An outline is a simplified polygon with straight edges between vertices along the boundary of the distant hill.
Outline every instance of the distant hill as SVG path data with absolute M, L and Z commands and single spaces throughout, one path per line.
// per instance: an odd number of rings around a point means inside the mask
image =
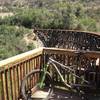
M 26 5 L 35 6 L 40 6 L 45 5 L 45 6 L 52 3 L 57 2 L 67 2 L 65 1 L 72 2 L 78 2 L 82 3 L 86 6 L 95 6 L 100 5 L 100 0 L 0 0 L 0 5 L 17 5 L 28 6 Z
M 33 33 L 31 29 L 35 28 L 43 28 L 66 29 L 73 30 L 73 29 L 77 30 L 92 31 L 96 31 L 100 32 L 100 0 L 0 0 L 0 60 L 16 55 L 29 50 L 33 49 L 42 45 L 42 43 Z

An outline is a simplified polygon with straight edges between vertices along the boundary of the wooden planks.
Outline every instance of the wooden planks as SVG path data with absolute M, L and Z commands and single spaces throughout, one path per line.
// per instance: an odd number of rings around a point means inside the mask
M 96 51 L 100 51 L 100 33 L 87 32 L 83 31 L 69 30 L 53 29 L 36 29 L 35 32 L 43 42 L 45 45 L 46 43 L 46 47 L 54 47 L 63 48 L 77 50 L 89 50 Z
M 35 57 L 41 54 L 42 54 L 43 50 L 42 46 L 41 48 L 40 48 L 26 52 L 27 53 L 23 53 L 13 57 L 11 57 L 5 60 L 0 61 L 0 67 L 6 66 L 5 68 L 7 68 L 7 64 L 8 65 L 12 64 L 16 63 L 15 64 L 20 62 L 28 60 L 30 58 Z
M 78 52 L 78 50 L 63 49 L 53 48 L 47 48 L 43 47 L 43 48 L 36 49 L 35 51 L 33 50 L 27 53 L 22 54 L 15 57 L 10 58 L 6 60 L 0 61 L 0 67 L 2 67 L 2 69 L 0 71 L 0 100 L 16 100 L 20 98 L 20 90 L 21 82 L 26 74 L 27 74 L 33 70 L 39 68 L 43 68 L 43 64 L 44 66 L 47 62 L 48 57 L 52 57 L 59 62 L 63 64 L 68 66 L 72 66 L 76 64 L 79 68 L 79 66 L 82 68 L 88 66 L 88 63 L 92 63 L 90 64 L 96 63 L 96 59 L 99 59 L 100 59 L 100 51 L 88 51 L 80 50 L 81 54 L 80 59 L 80 64 L 77 64 L 76 60 L 77 62 L 76 56 L 77 58 L 76 52 Z M 75 83 L 75 78 L 71 73 L 64 70 L 59 67 L 61 73 L 64 78 L 68 84 L 73 83 Z M 32 88 L 37 82 L 39 78 L 39 75 L 35 74 L 37 75 L 32 76 L 28 78 L 27 83 L 26 90 L 28 90 Z M 61 80 L 57 73 L 54 73 L 54 79 L 55 83 L 61 83 Z M 99 65 L 100 67 L 100 60 L 99 61 L 98 67 Z
M 33 70 L 39 68 L 40 68 L 41 58 L 43 48 L 38 48 L 40 49 L 33 50 L 26 53 L 21 54 L 14 57 L 12 57 L 6 60 L 0 61 L 0 68 L 1 66 L 0 75 L 0 100 L 17 100 L 19 99 L 21 95 L 20 94 L 20 90 L 21 82 L 25 76 L 27 74 Z M 39 78 L 39 77 L 40 76 L 36 75 L 34 80 L 30 78 L 27 80 L 27 84 L 26 89 L 28 90 L 32 88 L 33 85 L 34 87 L 34 83 L 36 83 Z
M 99 59 L 98 62 L 99 60 L 98 65 L 98 69 L 100 65 L 100 52 L 98 51 L 89 51 L 79 50 L 81 51 L 77 50 L 63 49 L 58 48 L 60 49 L 56 48 L 44 48 L 43 51 L 44 52 L 44 56 L 47 55 L 52 58 L 61 63 L 70 67 L 71 65 L 72 67 L 72 68 L 77 70 L 78 68 L 79 73 L 83 73 L 81 70 L 82 69 L 86 70 L 85 69 L 85 68 L 90 67 L 96 65 L 96 60 Z M 77 82 L 77 79 L 72 73 L 73 72 L 68 71 L 64 71 L 66 70 L 62 69 L 57 65 L 59 69 L 60 72 L 67 83 L 70 84 L 78 82 L 79 83 L 81 82 L 81 79 L 80 80 L 79 78 Z M 62 83 L 60 78 L 58 74 L 54 71 L 54 68 L 53 71 L 53 78 L 56 85 L 58 85 Z M 83 76 L 83 80 L 85 78 L 84 74 L 82 75 L 81 76 L 82 78 Z M 74 71 L 73 73 L 75 74 L 76 72 Z M 78 73 L 79 77 L 80 75 Z M 100 72 L 100 69 L 99 70 Z

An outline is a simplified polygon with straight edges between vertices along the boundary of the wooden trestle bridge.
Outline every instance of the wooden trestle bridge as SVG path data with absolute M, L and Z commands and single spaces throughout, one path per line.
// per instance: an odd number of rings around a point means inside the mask
M 41 99 L 43 100 L 83 100 L 81 99 L 88 100 L 100 100 L 100 48 L 100 34 L 98 33 L 82 32 L 70 30 L 42 29 L 37 29 L 33 31 L 40 37 L 46 47 L 36 48 L 38 49 L 32 50 L 27 52 L 7 59 L 2 61 L 0 61 L 0 100 L 36 100 L 40 100 L 40 99 L 36 99 L 33 95 L 33 99 L 32 99 L 32 95 L 35 94 L 36 90 L 40 89 L 40 87 L 41 83 L 45 85 L 42 90 L 51 90 L 47 93 L 49 93 L 45 99 Z M 41 82 L 40 79 L 44 79 Z M 97 97 L 97 99 L 93 98 Z

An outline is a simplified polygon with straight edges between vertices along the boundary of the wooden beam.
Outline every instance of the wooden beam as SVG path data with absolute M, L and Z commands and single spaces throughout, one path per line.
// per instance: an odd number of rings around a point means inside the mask
M 42 54 L 43 50 L 42 46 L 41 48 L 38 48 L 24 53 L 17 55 L 13 57 L 11 57 L 5 60 L 0 61 L 0 67 L 5 67 L 11 64 L 11 65 L 15 63 L 18 63 L 24 60 L 27 60 L 31 58 L 39 55 Z
M 62 32 L 60 31 L 65 32 L 63 31 L 67 32 L 71 32 L 84 33 L 92 35 L 100 36 L 100 32 L 95 32 L 85 31 L 75 30 L 71 30 L 59 29 L 34 29 L 37 31 L 58 31 Z
M 92 51 L 78 50 L 67 49 L 53 48 L 45 48 L 43 49 L 44 53 L 49 54 L 62 54 L 75 55 L 75 52 L 80 52 L 84 54 L 85 56 L 93 58 L 100 58 L 100 51 Z

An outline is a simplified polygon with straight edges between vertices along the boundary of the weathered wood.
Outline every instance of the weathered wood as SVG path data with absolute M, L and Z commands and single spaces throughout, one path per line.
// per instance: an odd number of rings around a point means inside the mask
M 4 74 L 5 76 L 5 82 L 4 80 L 5 84 L 5 91 L 6 97 L 5 95 L 6 99 L 7 100 L 9 100 L 9 94 L 7 93 L 9 93 L 8 89 L 9 91 L 8 86 L 8 79 L 7 78 L 8 74 L 7 76 L 8 71 L 6 69 Z
M 43 51 L 47 54 L 63 54 L 72 56 L 76 54 L 74 53 L 77 52 L 83 53 L 84 56 L 92 58 L 100 58 L 100 51 L 92 51 L 78 50 L 66 49 L 62 49 L 58 48 L 60 49 L 56 48 L 44 48 Z
M 0 73 L 0 99 L 3 100 L 4 100 L 4 86 L 3 77 L 3 73 Z
M 33 57 L 35 57 L 42 54 L 43 48 L 42 47 L 40 48 L 26 52 L 27 53 L 23 53 L 13 57 L 11 57 L 5 60 L 0 61 L 0 67 L 6 66 L 5 69 L 6 67 L 7 69 L 7 65 L 19 63 L 27 60 Z
M 84 77 L 85 71 L 85 70 L 83 71 L 81 70 L 85 68 L 87 71 L 87 67 L 90 68 L 94 66 L 95 67 L 94 65 L 96 65 L 96 60 L 99 59 L 100 61 L 100 52 L 98 51 L 90 51 L 78 50 L 62 49 L 58 48 L 60 49 L 56 48 L 44 48 L 43 51 L 46 56 L 48 53 L 48 56 L 63 64 L 63 61 L 65 62 L 64 64 L 70 66 L 72 66 L 73 69 L 78 70 L 78 74 L 76 75 L 81 76 L 84 78 L 85 81 L 85 75 Z M 64 78 L 65 80 L 68 84 L 72 83 L 76 83 L 81 84 L 81 79 L 77 79 L 72 73 L 67 71 L 66 73 L 63 73 L 63 70 L 59 68 L 61 74 L 62 72 L 62 76 L 65 77 L 67 76 L 67 79 Z M 61 81 L 61 79 L 59 79 L 59 75 L 54 71 L 54 75 L 53 78 L 55 83 L 60 83 Z M 63 56 L 65 56 L 67 57 L 63 59 Z M 100 66 L 100 63 L 98 63 L 98 66 Z M 74 73 L 75 74 L 76 74 L 75 70 Z M 100 70 L 99 71 L 100 73 Z
M 0 94 L 0 99 L 3 100 L 17 100 L 19 98 L 20 94 L 20 87 L 22 79 L 24 78 L 26 74 L 27 74 L 31 71 L 35 69 L 42 68 L 43 68 L 43 66 L 47 64 L 48 57 L 52 57 L 53 58 L 59 62 L 65 65 L 73 67 L 73 69 L 78 69 L 82 75 L 82 76 L 84 75 L 81 72 L 81 70 L 82 68 L 87 69 L 91 64 L 95 67 L 96 64 L 96 60 L 99 59 L 98 62 L 97 67 L 98 65 L 98 73 L 100 72 L 100 68 L 99 70 L 100 64 L 100 52 L 98 51 L 93 51 L 77 50 L 52 48 L 48 48 L 42 47 L 44 48 L 41 48 L 24 53 L 14 57 L 10 58 L 6 60 L 0 61 L 0 67 L 4 67 L 2 68 L 4 69 L 0 70 L 0 86 L 2 86 L 2 94 Z M 71 77 L 72 74 L 71 73 L 66 71 L 63 69 L 59 68 L 62 75 L 66 81 L 67 84 L 74 83 L 75 83 L 74 81 L 76 80 L 74 76 Z M 30 90 L 37 82 L 39 78 L 39 74 L 37 74 L 28 78 L 26 86 L 26 90 Z M 54 76 L 53 76 L 55 84 L 58 83 L 57 85 L 62 82 L 61 81 L 61 80 L 57 73 L 56 74 L 54 70 Z M 98 80 L 97 80 L 98 82 L 100 77 L 99 75 L 97 76 Z M 68 38 L 72 41 L 73 40 L 72 36 L 71 38 Z M 76 37 L 78 41 L 80 39 Z M 79 64 L 77 64 L 77 60 L 78 62 L 79 60 Z M 72 47 L 73 49 L 73 45 L 71 45 Z M 79 52 L 79 56 L 78 54 L 77 52 Z M 77 57 L 79 57 L 78 60 L 77 59 Z M 84 79 L 85 77 L 85 76 L 83 77 Z M 11 89 L 11 90 L 9 89 L 10 87 Z
M 39 49 L 34 50 L 18 55 L 14 57 L 12 57 L 2 61 L 0 61 L 0 87 L 1 87 L 0 90 L 2 93 L 0 93 L 0 100 L 18 100 L 18 99 L 20 96 L 20 90 L 21 82 L 25 75 L 29 73 L 31 70 L 35 68 L 36 69 L 40 67 L 38 64 L 40 60 L 39 61 L 38 58 L 40 59 L 43 51 L 43 48 L 39 48 Z M 34 83 L 35 80 L 35 84 L 37 80 L 36 79 L 32 81 L 32 82 L 31 84 L 31 79 L 29 79 L 26 87 L 26 90 L 29 90 Z M 34 63 L 34 60 L 37 58 L 37 64 Z M 37 76 L 36 77 L 37 79 Z
M 100 51 L 100 33 L 87 32 L 83 31 L 85 32 L 73 30 L 68 30 L 52 29 L 36 29 L 35 32 L 43 42 L 46 47 L 51 47 L 64 48 L 69 49 L 80 50 L 78 49 L 83 50 L 89 50 Z
M 13 85 L 12 80 L 13 80 L 12 77 L 12 69 L 9 69 L 9 81 L 8 79 L 9 83 L 9 86 L 10 84 L 9 89 L 10 95 L 9 96 L 10 100 L 13 100 L 13 90 L 12 83 Z

